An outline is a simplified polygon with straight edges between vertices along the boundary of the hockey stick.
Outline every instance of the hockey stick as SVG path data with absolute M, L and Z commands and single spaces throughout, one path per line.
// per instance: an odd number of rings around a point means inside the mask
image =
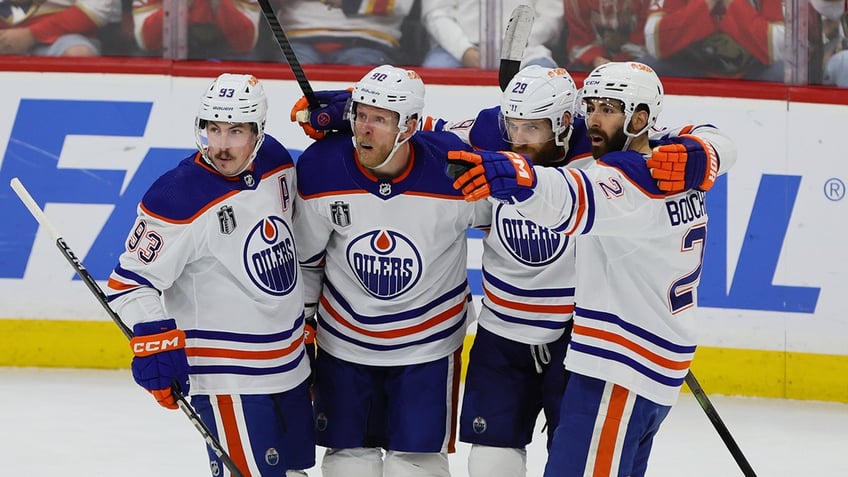
M 320 107 L 319 102 L 286 35 L 275 14 L 274 10 L 270 4 L 270 0 L 258 0 L 265 18 L 274 35 L 275 39 L 283 53 L 290 68 L 308 103 L 310 109 L 314 110 Z
M 501 55 L 498 78 L 500 89 L 505 91 L 513 77 L 518 73 L 525 49 L 528 43 L 534 20 L 534 12 L 530 6 L 521 4 L 517 6 L 513 11 L 506 27 L 501 47 Z
M 77 273 L 127 339 L 133 339 L 133 333 L 110 306 L 105 294 L 65 241 L 50 222 L 45 214 L 18 178 L 16 177 L 11 180 L 10 185 L 19 198 L 39 224 L 46 229 L 55 242 L 60 251 Z M 171 390 L 176 402 L 205 440 L 209 446 L 231 473 L 235 477 L 243 477 L 242 473 L 233 462 L 230 457 L 186 399 L 174 382 Z
M 744 477 L 756 477 L 756 474 L 732 436 L 705 392 L 690 369 L 685 377 L 685 381 L 699 404 L 713 425 L 743 473 Z

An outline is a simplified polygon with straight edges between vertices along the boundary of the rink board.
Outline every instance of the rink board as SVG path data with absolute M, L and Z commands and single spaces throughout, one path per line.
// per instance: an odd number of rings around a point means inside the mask
M 710 84 L 707 90 L 684 80 L 669 81 L 660 124 L 715 123 L 738 143 L 739 162 L 708 195 L 709 235 L 699 295 L 700 346 L 693 368 L 709 392 L 848 402 L 848 271 L 848 250 L 839 240 L 848 232 L 845 193 L 848 171 L 843 142 L 848 91 L 735 83 Z M 130 355 L 121 335 L 51 242 L 6 185 L 18 175 L 92 274 L 102 285 L 116 262 L 139 199 L 152 180 L 194 149 L 193 120 L 200 92 L 219 71 L 245 72 L 246 65 L 191 68 L 157 65 L 162 71 L 144 75 L 118 66 L 109 74 L 67 71 L 37 74 L 30 66 L 0 74 L 4 94 L 0 102 L 0 182 L 0 366 L 127 367 Z M 459 120 L 495 103 L 499 93 L 491 75 L 480 76 L 487 86 L 476 84 L 466 76 L 453 78 L 421 71 L 428 84 L 426 113 Z M 310 142 L 288 119 L 290 105 L 301 94 L 296 83 L 266 65 L 249 68 L 263 79 L 271 105 L 266 129 L 297 154 Z M 347 87 L 363 70 L 336 72 L 312 76 L 314 89 Z M 480 296 L 480 234 L 469 235 L 469 276 L 473 292 Z

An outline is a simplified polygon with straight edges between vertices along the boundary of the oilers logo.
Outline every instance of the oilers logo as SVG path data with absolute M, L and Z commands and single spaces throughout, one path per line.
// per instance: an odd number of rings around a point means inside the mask
M 366 233 L 352 240 L 347 249 L 347 259 L 349 265 L 361 284 L 371 295 L 381 299 L 389 299 L 399 296 L 414 287 L 422 273 L 423 264 L 418 250 L 410 240 L 398 232 L 389 230 L 374 230 Z
M 493 224 L 496 229 L 497 236 L 505 249 L 518 261 L 529 266 L 544 266 L 554 261 L 563 254 L 568 244 L 569 239 L 567 235 L 556 233 L 529 220 L 520 215 L 513 207 L 506 207 L 500 204 L 495 211 Z
M 254 226 L 247 235 L 243 257 L 244 265 L 248 275 L 253 283 L 262 290 L 269 294 L 276 296 L 286 295 L 293 290 L 297 281 L 298 267 L 293 235 L 289 226 L 283 219 L 270 215 Z

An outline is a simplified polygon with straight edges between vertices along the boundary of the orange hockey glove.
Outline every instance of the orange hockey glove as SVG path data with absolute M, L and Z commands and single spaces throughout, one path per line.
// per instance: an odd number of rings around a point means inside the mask
M 714 148 L 708 143 L 699 137 L 691 135 L 682 136 L 669 138 L 665 144 L 655 147 L 646 164 L 650 168 L 652 177 L 657 181 L 660 190 L 670 193 L 678 193 L 690 189 L 709 190 L 713 185 L 718 173 L 719 160 Z

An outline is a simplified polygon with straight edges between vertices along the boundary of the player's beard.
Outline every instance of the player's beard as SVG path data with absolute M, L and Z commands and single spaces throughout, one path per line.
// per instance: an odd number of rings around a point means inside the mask
M 393 144 L 381 144 L 373 138 L 364 137 L 361 139 L 357 137 L 357 143 L 356 150 L 358 159 L 361 165 L 369 169 L 372 169 L 382 164 L 386 159 L 393 148 Z
M 609 138 L 605 132 L 597 128 L 591 128 L 586 134 L 601 136 L 602 142 L 597 145 L 593 144 L 591 147 L 592 154 L 595 159 L 599 159 L 605 154 L 609 152 L 622 151 L 627 141 L 627 136 L 622 129 L 617 130 L 613 137 Z
M 563 149 L 561 146 L 557 146 L 553 140 L 540 144 L 528 145 L 524 144 L 520 145 L 514 145 L 511 151 L 525 155 L 532 161 L 534 165 L 545 166 L 553 165 L 561 162 L 564 158 Z

